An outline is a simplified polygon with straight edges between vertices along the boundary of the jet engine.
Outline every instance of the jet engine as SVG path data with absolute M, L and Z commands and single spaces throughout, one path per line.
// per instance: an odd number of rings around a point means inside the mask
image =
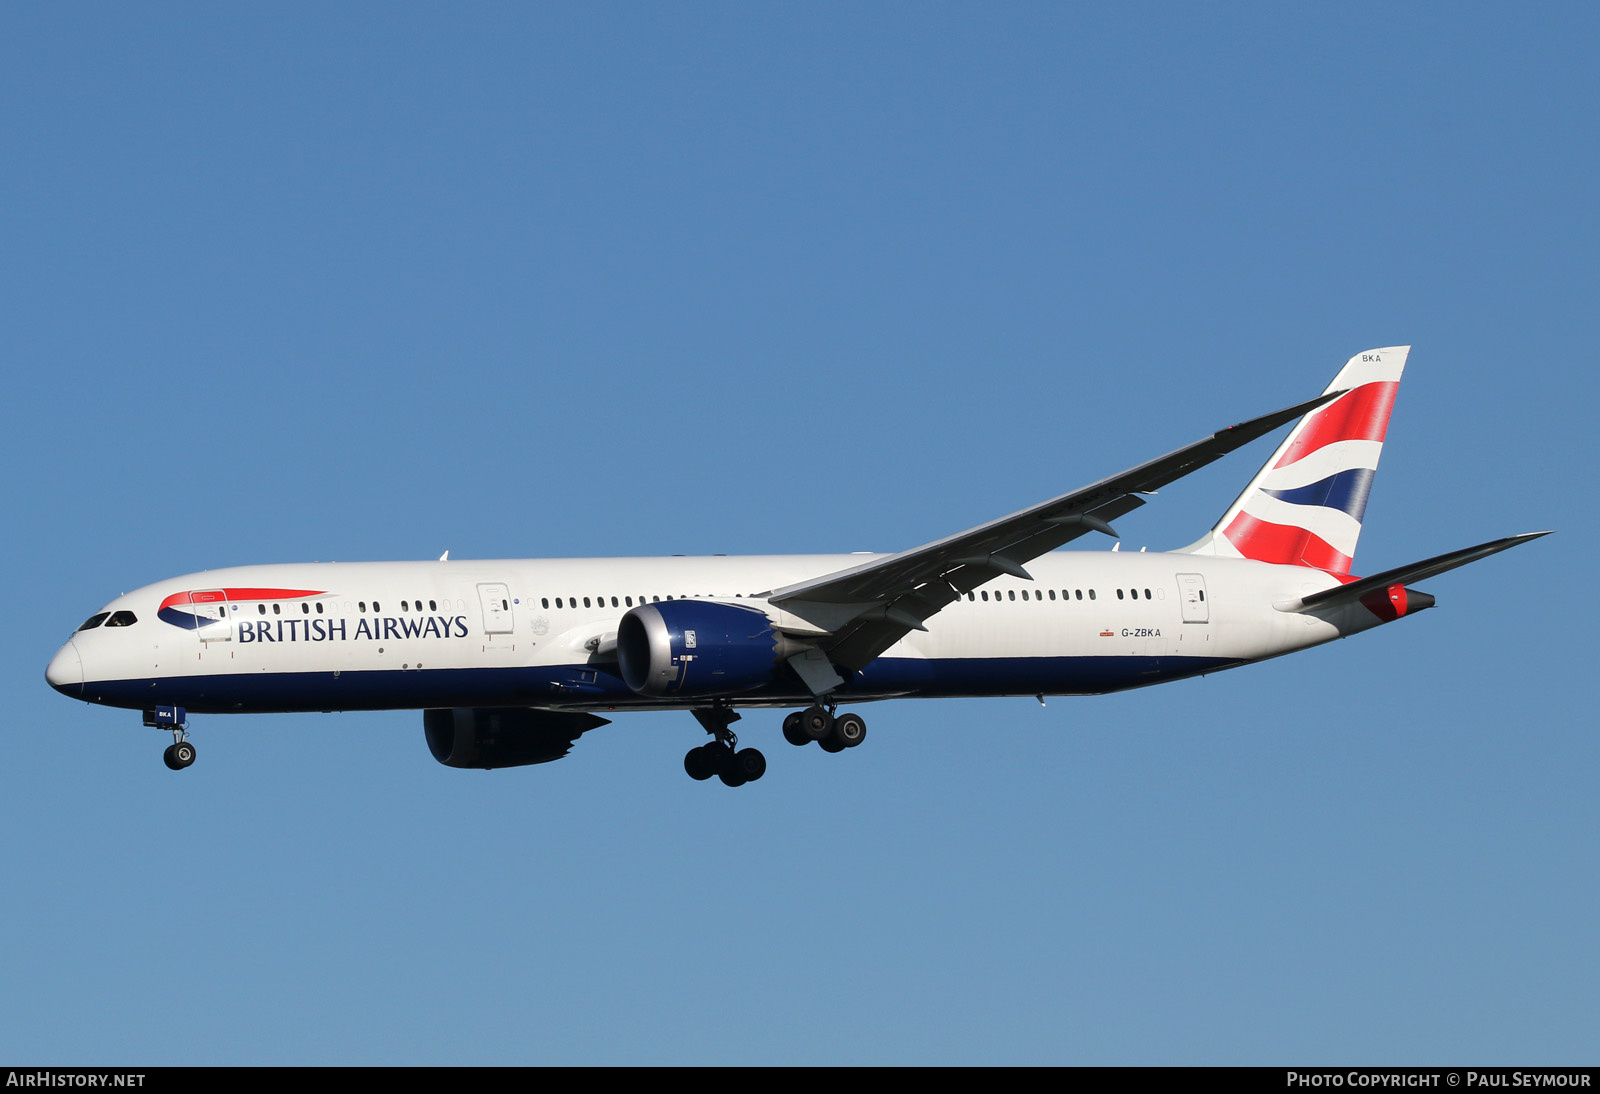
M 759 609 L 732 604 L 690 600 L 677 600 L 640 605 L 622 616 L 617 633 L 617 654 L 623 680 L 634 692 L 649 696 L 717 697 L 747 691 L 773 681 L 779 661 L 803 647 L 773 629 L 770 619 Z
M 566 755 L 575 739 L 586 731 L 608 723 L 608 719 L 587 713 L 523 708 L 448 708 L 424 710 L 425 735 L 430 752 L 438 762 L 449 767 L 485 769 L 530 765 L 556 760 Z

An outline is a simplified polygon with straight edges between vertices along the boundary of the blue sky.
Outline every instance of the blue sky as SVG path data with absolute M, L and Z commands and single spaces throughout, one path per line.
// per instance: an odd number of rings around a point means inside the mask
M 1589 5 L 527 5 L 29 5 L 0 9 L 0 326 L 7 398 L 4 561 L 20 583 L 0 650 L 14 742 L 0 771 L 0 1059 L 47 1063 L 990 1063 L 1593 1062 L 1600 1019 L 1595 715 L 1582 669 L 1595 516 L 1581 492 L 1595 469 L 1597 15 Z M 1356 564 L 1366 573 L 1517 531 L 1561 533 L 1424 585 L 1440 604 L 1414 620 L 1277 662 L 1118 697 L 876 704 L 867 746 L 840 757 L 785 747 L 770 715 L 738 726 L 773 762 L 763 782 L 734 792 L 683 777 L 681 753 L 704 737 L 688 714 L 625 715 L 554 765 L 479 774 L 436 766 L 415 713 L 196 718 L 197 766 L 174 775 L 138 715 L 70 703 L 44 686 L 43 667 L 72 626 L 119 591 L 205 567 L 272 561 L 898 550 L 1013 510 L 1318 391 L 1353 352 L 1414 344 Z M 1208 528 L 1266 454 L 1266 441 L 1168 489 L 1120 526 L 1126 549 L 1180 547 Z

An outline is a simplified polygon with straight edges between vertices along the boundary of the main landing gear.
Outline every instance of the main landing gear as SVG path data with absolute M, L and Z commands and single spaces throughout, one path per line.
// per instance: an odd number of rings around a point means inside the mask
M 183 707 L 163 706 L 144 711 L 144 725 L 167 730 L 173 733 L 174 743 L 163 752 L 163 761 L 170 770 L 183 770 L 194 762 L 196 755 L 195 747 L 186 738 L 186 712 Z
M 685 755 L 684 766 L 687 774 L 699 782 L 717 775 L 726 786 L 735 787 L 760 779 L 766 772 L 766 758 L 755 748 L 738 749 L 737 736 L 727 727 L 742 716 L 725 705 L 708 708 L 695 708 L 692 713 L 714 740 L 691 750 Z
M 861 716 L 853 713 L 835 715 L 828 709 L 818 704 L 803 711 L 790 713 L 783 721 L 783 735 L 790 744 L 801 747 L 815 740 L 824 751 L 835 753 L 860 745 L 866 737 L 866 725 Z
M 742 716 L 728 706 L 695 708 L 691 711 L 714 740 L 691 750 L 685 755 L 684 766 L 688 775 L 699 782 L 717 776 L 727 786 L 738 786 L 761 779 L 767 768 L 765 756 L 755 748 L 739 749 L 736 736 L 727 727 Z M 855 713 L 834 714 L 832 708 L 817 704 L 804 710 L 789 713 L 782 722 L 783 735 L 790 744 L 803 746 L 815 741 L 827 752 L 836 753 L 861 744 L 866 735 L 865 720 Z

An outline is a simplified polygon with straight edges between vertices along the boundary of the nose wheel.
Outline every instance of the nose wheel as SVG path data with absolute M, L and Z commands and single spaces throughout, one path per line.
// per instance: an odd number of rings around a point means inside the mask
M 163 761 L 170 770 L 181 770 L 191 765 L 194 761 L 196 755 L 194 746 L 186 740 L 180 740 L 164 750 Z
M 163 761 L 170 770 L 181 770 L 193 764 L 196 756 L 195 748 L 186 738 L 186 712 L 183 707 L 171 706 L 160 706 L 144 711 L 144 725 L 171 731 L 175 742 L 164 751 Z

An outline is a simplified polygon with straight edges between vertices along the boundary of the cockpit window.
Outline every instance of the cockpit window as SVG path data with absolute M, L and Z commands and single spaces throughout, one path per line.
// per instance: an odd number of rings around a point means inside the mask
M 90 630 L 98 627 L 104 623 L 109 617 L 110 613 L 102 612 L 91 617 L 80 626 L 78 630 L 83 631 Z
M 109 627 L 119 627 L 130 626 L 137 622 L 136 616 L 131 611 L 118 611 L 110 616 L 105 625 Z

